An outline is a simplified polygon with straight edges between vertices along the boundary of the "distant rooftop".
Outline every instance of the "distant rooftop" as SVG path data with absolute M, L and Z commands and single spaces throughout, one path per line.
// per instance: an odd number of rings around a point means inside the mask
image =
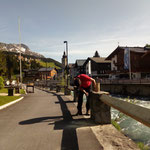
M 90 59 L 97 63 L 101 63 L 112 62 L 104 59 L 107 59 L 104 57 L 89 57 L 89 59 Z
M 86 60 L 84 59 L 79 59 L 81 60 L 76 60 L 76 65 L 79 66 L 83 66 L 83 64 L 84 64 Z
M 41 68 L 37 71 L 45 72 L 43 71 L 50 71 L 54 69 L 55 68 Z

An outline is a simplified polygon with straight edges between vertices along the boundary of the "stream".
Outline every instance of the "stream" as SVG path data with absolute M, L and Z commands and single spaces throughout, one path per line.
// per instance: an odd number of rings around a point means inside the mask
M 111 108 L 111 113 L 112 111 L 111 115 L 112 119 L 119 118 L 118 121 L 117 121 L 120 126 L 122 130 L 121 130 L 123 133 L 134 141 L 137 142 L 142 142 L 146 145 L 150 146 L 150 128 L 135 120 L 130 117 L 125 115 L 121 113 L 115 109 Z M 127 101 L 132 101 L 133 103 L 133 100 L 135 104 L 141 106 L 141 107 L 145 107 L 150 109 L 150 99 L 146 99 L 142 98 L 139 99 L 122 98 L 118 96 L 117 97 L 117 98 Z M 112 96 L 115 97 L 117 96 Z M 148 115 L 150 115 L 149 113 Z M 119 117 L 120 115 L 120 119 Z

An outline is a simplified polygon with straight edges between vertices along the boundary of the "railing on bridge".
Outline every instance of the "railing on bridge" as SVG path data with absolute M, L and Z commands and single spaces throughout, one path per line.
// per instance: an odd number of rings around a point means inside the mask
M 99 89 L 101 88 L 97 89 L 97 92 L 94 92 L 94 90 L 91 94 L 91 118 L 96 122 L 102 124 L 112 123 L 111 122 L 111 118 L 110 107 L 112 107 L 127 115 L 140 122 L 149 127 L 150 127 L 150 109 L 139 106 L 135 104 L 133 104 L 129 102 L 124 101 L 117 98 L 111 97 L 108 92 L 99 91 L 101 90 Z M 100 84 L 99 86 L 100 87 Z
M 130 79 L 132 80 L 128 79 L 112 79 L 114 80 L 107 79 L 103 79 L 99 82 L 101 82 L 101 84 L 150 84 L 150 79 Z
M 63 90 L 65 95 L 70 95 L 70 91 L 66 85 L 66 84 L 63 83 L 63 85 L 61 81 L 57 80 L 49 80 L 45 81 L 47 80 L 43 80 L 41 81 L 37 81 L 33 84 L 35 84 L 35 86 L 42 88 L 46 88 L 52 91 L 52 90 L 56 90 L 56 92 L 60 92 L 61 90 L 62 89 L 63 89 L 62 92 Z

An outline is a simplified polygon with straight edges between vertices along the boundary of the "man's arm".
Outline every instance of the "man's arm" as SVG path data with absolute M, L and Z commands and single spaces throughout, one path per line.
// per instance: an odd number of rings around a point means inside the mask
M 96 87 L 96 83 L 95 79 L 91 78 L 92 84 L 93 82 L 94 90 Z
M 88 97 L 89 93 L 85 91 L 81 86 L 80 89 L 84 94 L 85 92 L 86 97 L 87 95 Z

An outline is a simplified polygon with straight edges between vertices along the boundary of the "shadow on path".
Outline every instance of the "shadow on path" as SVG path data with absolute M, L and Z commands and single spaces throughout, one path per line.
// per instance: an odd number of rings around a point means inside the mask
M 64 100 L 63 100 L 61 96 L 56 94 L 57 93 L 49 92 L 51 93 L 58 98 L 58 102 L 55 103 L 60 105 L 62 112 L 62 116 L 43 117 L 39 118 L 35 118 L 27 120 L 25 120 L 18 123 L 21 125 L 25 125 L 38 123 L 45 122 L 49 122 L 48 126 L 49 125 L 53 125 L 54 123 L 54 130 L 63 130 L 63 132 L 61 144 L 61 150 L 79 150 L 79 146 L 78 141 L 76 129 L 81 127 L 92 126 L 96 125 L 91 119 L 81 118 L 73 119 L 72 117 L 76 115 L 71 115 L 71 114 L 66 104 L 67 103 L 71 103 L 70 101 Z M 99 146 L 99 150 L 103 149 L 102 148 L 100 144 Z

